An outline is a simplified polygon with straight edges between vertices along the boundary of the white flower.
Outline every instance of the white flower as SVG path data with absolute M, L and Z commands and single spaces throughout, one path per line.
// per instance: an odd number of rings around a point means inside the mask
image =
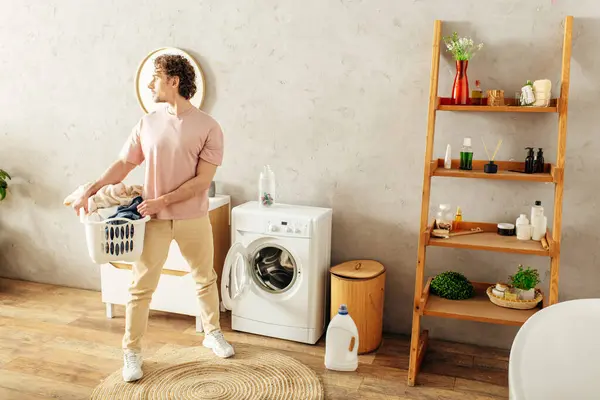
M 475 52 L 479 50 L 483 47 L 483 43 L 475 45 L 473 38 L 464 37 L 460 37 L 459 38 L 455 31 L 452 36 L 444 37 L 444 41 L 448 51 L 451 51 L 456 59 L 463 59 L 468 60 L 472 57 Z

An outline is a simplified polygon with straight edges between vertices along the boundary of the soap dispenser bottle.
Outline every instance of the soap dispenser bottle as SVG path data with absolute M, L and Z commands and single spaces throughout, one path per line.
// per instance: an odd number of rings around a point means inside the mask
M 543 173 L 544 171 L 544 161 L 543 152 L 542 148 L 539 148 L 536 158 L 535 167 L 535 172 L 538 173 Z
M 534 157 L 534 149 L 531 147 L 526 147 L 527 151 L 528 149 L 528 154 L 525 160 L 525 171 L 523 172 L 530 174 L 535 172 Z

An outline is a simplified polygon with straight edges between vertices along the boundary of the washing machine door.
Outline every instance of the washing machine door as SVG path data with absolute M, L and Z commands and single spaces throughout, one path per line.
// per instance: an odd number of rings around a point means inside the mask
M 221 283 L 221 294 L 223 306 L 228 310 L 231 310 L 235 302 L 244 292 L 248 287 L 250 278 L 248 273 L 249 269 L 249 265 L 247 249 L 242 244 L 238 242 L 231 247 L 226 257 L 222 274 Z
M 252 288 L 262 295 L 287 295 L 295 286 L 297 282 L 299 274 L 299 266 L 296 259 L 292 254 L 290 250 L 289 242 L 280 240 L 280 238 L 269 238 L 269 240 L 259 241 L 248 247 L 248 260 L 249 266 L 248 273 L 251 280 L 251 284 Z

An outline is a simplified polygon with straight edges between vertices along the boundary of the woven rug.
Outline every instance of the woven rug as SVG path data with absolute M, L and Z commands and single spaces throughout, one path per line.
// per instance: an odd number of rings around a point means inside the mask
M 120 369 L 109 376 L 92 392 L 91 399 L 96 400 L 104 399 L 117 400 L 179 400 L 204 399 L 217 400 L 232 399 L 239 400 L 262 399 L 294 400 L 301 399 L 324 399 L 324 390 L 318 377 L 310 368 L 293 358 L 274 352 L 266 352 L 247 346 L 235 345 L 236 355 L 228 359 L 221 359 L 215 356 L 212 351 L 201 347 L 181 348 L 157 355 L 143 362 L 144 377 L 140 380 L 132 383 L 123 382 Z

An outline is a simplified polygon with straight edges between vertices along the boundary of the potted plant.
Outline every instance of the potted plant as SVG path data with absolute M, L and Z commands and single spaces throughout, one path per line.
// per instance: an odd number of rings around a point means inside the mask
M 453 104 L 459 104 L 463 105 L 470 104 L 469 89 L 467 73 L 468 62 L 473 57 L 474 53 L 483 47 L 483 43 L 475 45 L 471 38 L 461 37 L 459 39 L 457 32 L 453 32 L 452 36 L 444 37 L 443 39 L 446 46 L 447 50 L 451 52 L 456 63 L 456 73 L 453 85 L 452 94 L 452 100 Z
M 0 201 L 4 200 L 6 196 L 7 192 L 7 189 L 8 185 L 6 181 L 7 179 L 10 180 L 11 178 L 9 174 L 5 171 L 1 169 L 0 170 Z
M 430 289 L 432 293 L 446 299 L 455 300 L 462 300 L 471 298 L 474 294 L 474 288 L 470 281 L 461 273 L 452 271 L 448 271 L 436 275 L 432 280 L 430 284 Z
M 525 270 L 522 265 L 519 265 L 518 271 L 514 275 L 510 276 L 511 285 L 518 290 L 519 294 L 519 298 L 522 300 L 533 300 L 535 297 L 535 289 L 536 285 L 540 283 L 539 274 L 536 269 L 532 269 L 528 266 Z

